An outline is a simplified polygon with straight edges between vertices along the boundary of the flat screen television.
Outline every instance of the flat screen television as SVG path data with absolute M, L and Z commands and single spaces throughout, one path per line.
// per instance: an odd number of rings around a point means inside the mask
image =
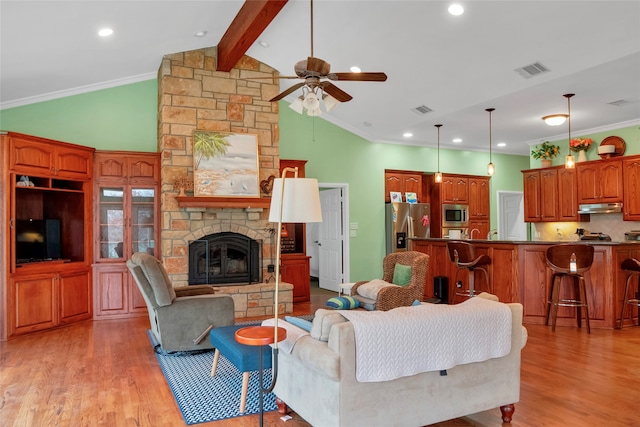
M 16 263 L 22 263 L 53 259 L 59 259 L 61 256 L 61 232 L 59 219 L 49 219 L 39 220 L 32 219 L 28 220 L 16 220 Z

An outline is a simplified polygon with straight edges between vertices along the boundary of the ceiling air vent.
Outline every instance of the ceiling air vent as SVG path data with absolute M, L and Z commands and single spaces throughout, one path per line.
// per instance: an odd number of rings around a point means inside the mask
M 433 111 L 433 110 L 428 107 L 424 105 L 422 105 L 412 109 L 413 112 L 419 115 L 423 115 Z
M 621 99 L 616 101 L 610 102 L 607 104 L 619 107 L 627 105 L 632 104 L 635 102 L 633 101 Z
M 533 63 L 514 70 L 518 73 L 523 77 L 527 79 L 531 78 L 550 71 L 551 70 L 539 62 Z

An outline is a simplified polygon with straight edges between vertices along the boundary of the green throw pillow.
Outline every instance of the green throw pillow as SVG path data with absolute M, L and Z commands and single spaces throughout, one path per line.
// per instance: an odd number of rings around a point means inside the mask
M 357 308 L 359 305 L 359 301 L 354 298 L 350 296 L 343 296 L 341 297 L 334 297 L 329 299 L 326 303 L 326 305 L 332 308 L 342 310 L 347 310 Z
M 411 266 L 408 266 L 400 264 L 396 264 L 394 268 L 394 272 L 392 282 L 393 284 L 401 286 L 406 286 L 410 284 L 411 278 Z

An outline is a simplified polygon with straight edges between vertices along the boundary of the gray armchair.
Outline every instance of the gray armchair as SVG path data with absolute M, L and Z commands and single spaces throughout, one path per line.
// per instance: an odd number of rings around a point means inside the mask
M 164 351 L 170 352 L 195 350 L 212 348 L 207 332 L 210 326 L 216 327 L 234 325 L 234 302 L 230 296 L 221 294 L 215 295 L 213 287 L 203 285 L 174 288 L 161 262 L 149 254 L 139 252 L 133 254 L 127 265 L 133 276 L 146 302 L 152 331 Z

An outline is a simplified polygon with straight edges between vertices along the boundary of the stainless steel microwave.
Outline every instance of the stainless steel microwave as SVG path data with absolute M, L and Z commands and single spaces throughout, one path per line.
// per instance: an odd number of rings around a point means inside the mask
M 442 227 L 467 227 L 469 219 L 469 205 L 462 205 L 442 204 Z

